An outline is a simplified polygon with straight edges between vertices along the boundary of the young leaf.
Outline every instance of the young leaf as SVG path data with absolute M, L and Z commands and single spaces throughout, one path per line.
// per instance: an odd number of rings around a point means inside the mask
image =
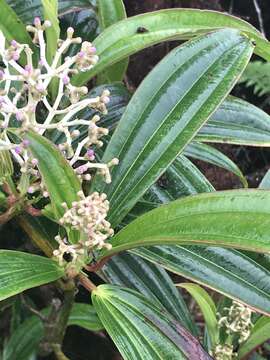
M 98 0 L 98 8 L 99 24 L 102 32 L 108 27 L 113 24 L 121 20 L 126 18 L 126 14 L 125 7 L 122 0 L 113 0 L 109 1 L 103 0 Z M 105 70 L 101 75 L 101 79 L 103 83 L 106 82 L 122 81 L 123 78 L 127 69 L 129 60 L 126 58 L 120 62 L 116 63 Z
M 101 258 L 112 255 L 121 251 L 143 246 L 175 244 L 181 245 L 200 244 L 239 248 L 251 251 L 266 253 L 270 253 L 270 242 L 269 238 L 270 234 L 269 225 L 270 205 L 270 192 L 265 190 L 234 190 L 230 191 L 223 191 L 190 196 L 183 199 L 177 200 L 153 210 L 141 216 L 128 225 L 115 235 L 111 240 L 112 250 L 101 250 L 99 257 Z
M 203 142 L 226 143 L 254 146 L 270 146 L 270 116 L 262 110 L 255 106 L 247 102 L 237 98 L 229 96 L 220 106 L 205 125 L 200 130 L 196 135 L 195 140 Z
M 107 279 L 111 283 L 136 290 L 145 296 L 147 299 L 157 301 L 161 307 L 162 306 L 191 333 L 196 334 L 196 329 L 183 298 L 176 289 L 171 279 L 164 269 L 141 258 L 135 255 L 127 253 L 123 253 L 112 258 L 102 270 Z
M 150 301 L 135 291 L 111 285 L 100 285 L 96 290 L 92 292 L 92 300 L 101 321 L 109 334 L 115 343 L 124 359 L 129 360 L 141 360 L 148 359 L 159 360 L 157 359 L 172 360 L 176 359 L 203 360 L 210 359 L 209 355 L 202 349 L 197 339 L 190 334 L 163 309 L 159 307 L 158 303 Z
M 213 147 L 202 143 L 193 142 L 185 148 L 184 153 L 187 157 L 189 157 L 201 160 L 220 167 L 234 174 L 239 177 L 244 187 L 248 187 L 247 181 L 243 174 L 237 165 L 229 158 L 221 152 Z
M 248 256 L 240 251 L 215 247 L 191 246 L 156 246 L 154 247 L 140 248 L 132 250 L 132 252 L 148 260 L 159 264 L 170 271 L 174 273 L 196 282 L 225 295 L 230 298 L 246 304 L 257 311 L 270 316 L 270 271 L 262 263 L 261 258 L 257 259 L 252 259 Z
M 260 189 L 268 189 L 269 191 L 270 187 L 270 171 L 269 169 L 263 178 L 259 186 Z
M 234 30 L 222 30 L 194 39 L 175 49 L 158 64 L 144 80 L 133 96 L 127 107 L 125 112 L 106 149 L 103 159 L 104 163 L 115 157 L 119 158 L 120 164 L 112 170 L 112 184 L 103 187 L 97 176 L 93 187 L 108 194 L 110 205 L 109 221 L 114 225 L 118 224 L 143 194 L 159 177 L 176 157 L 192 139 L 211 114 L 219 105 L 232 87 L 244 68 L 252 52 L 252 45 L 248 39 Z
M 82 189 L 78 178 L 73 170 L 57 148 L 47 139 L 29 130 L 25 138 L 30 141 L 29 148 L 32 154 L 38 161 L 38 167 L 45 185 L 50 195 L 51 202 L 55 216 L 59 219 L 63 215 L 64 211 L 61 203 L 66 202 L 69 208 L 74 200 L 75 202 L 78 198 L 77 192 Z
M 113 64 L 147 47 L 163 41 L 181 39 L 188 39 L 203 33 L 208 33 L 223 28 L 228 28 L 237 29 L 256 42 L 255 52 L 267 60 L 270 60 L 270 47 L 269 43 L 258 30 L 248 23 L 240 19 L 223 13 L 205 10 L 183 9 L 168 9 L 147 13 L 132 17 L 130 17 L 111 26 L 101 33 L 94 42 L 98 54 L 100 58 L 99 62 L 92 69 L 85 73 L 75 76 L 73 80 L 74 84 L 81 85 L 86 82 L 91 78 Z
M 262 344 L 270 338 L 270 318 L 265 316 L 260 318 L 259 318 L 252 330 L 250 335 L 246 342 L 241 345 L 238 351 L 238 359 L 243 359 L 247 358 L 248 354 L 254 350 L 260 345 Z
M 203 288 L 198 285 L 191 283 L 182 283 L 176 285 L 187 290 L 195 300 L 203 314 L 208 333 L 211 341 L 211 347 L 214 347 L 218 342 L 218 327 L 217 312 L 215 304 L 212 299 L 209 295 Z
M 0 301 L 19 293 L 27 289 L 49 283 L 58 279 L 64 275 L 64 270 L 58 266 L 56 262 L 50 259 L 43 257 L 21 252 L 9 250 L 0 250 Z

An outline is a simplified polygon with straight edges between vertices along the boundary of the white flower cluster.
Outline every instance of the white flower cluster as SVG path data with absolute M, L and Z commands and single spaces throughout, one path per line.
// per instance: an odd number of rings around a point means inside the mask
M 251 317 L 252 311 L 247 307 L 233 300 L 232 306 L 228 310 L 227 316 L 221 317 L 219 320 L 219 327 L 225 327 L 226 333 L 230 335 L 237 334 L 240 336 L 238 341 L 240 345 L 244 341 L 250 336 L 250 331 L 252 327 Z
M 226 344 L 220 345 L 220 344 L 216 346 L 213 354 L 212 354 L 215 360 L 232 360 L 236 356 L 234 352 L 233 351 L 233 346 L 228 344 Z
M 74 169 L 80 179 L 89 181 L 91 177 L 90 170 L 95 169 L 104 176 L 107 183 L 111 181 L 109 167 L 118 163 L 116 158 L 108 164 L 96 164 L 95 159 L 95 154 L 91 146 L 102 146 L 101 137 L 108 134 L 108 129 L 98 127 L 97 123 L 101 118 L 95 114 L 92 119 L 85 119 L 75 118 L 78 113 L 87 108 L 92 108 L 103 114 L 107 113 L 106 105 L 110 100 L 108 90 L 104 90 L 102 94 L 94 98 L 84 98 L 88 91 L 87 87 L 76 87 L 71 84 L 70 77 L 74 74 L 91 69 L 98 60 L 95 47 L 89 42 L 83 42 L 80 37 L 73 38 L 74 28 L 68 28 L 66 40 L 58 40 L 58 48 L 50 65 L 46 58 L 46 44 L 44 34 L 46 28 L 52 25 L 46 20 L 43 25 L 39 18 L 35 18 L 34 25 L 27 26 L 27 30 L 33 34 L 33 41 L 39 48 L 39 55 L 40 59 L 36 68 L 32 50 L 28 44 L 20 44 L 14 40 L 9 44 L 0 30 L 0 57 L 5 66 L 0 71 L 0 150 L 8 150 L 12 153 L 14 160 L 18 162 L 22 173 L 31 176 L 28 192 L 32 193 L 38 190 L 42 190 L 44 196 L 48 195 L 41 181 L 37 167 L 37 160 L 32 158 L 28 150 L 29 143 L 27 140 L 19 141 L 10 136 L 8 128 L 16 128 L 21 137 L 24 132 L 30 129 L 46 136 L 54 129 L 65 134 L 63 142 L 57 145 Z M 81 44 L 81 48 L 77 55 L 64 57 L 71 44 Z M 56 82 L 58 91 L 53 104 L 50 103 L 49 91 L 52 81 Z M 82 136 L 80 131 L 75 128 L 83 125 L 88 131 L 86 136 Z M 43 119 L 36 119 L 36 107 L 45 114 Z M 20 65 L 20 60 L 24 56 L 27 62 L 24 67 Z M 73 142 L 77 137 L 76 148 L 74 148 Z
M 59 249 L 54 251 L 54 255 L 58 257 L 60 265 L 64 265 L 64 255 L 67 253 L 71 255 L 73 264 L 75 263 L 80 255 L 82 257 L 88 257 L 88 253 L 91 249 L 95 248 L 99 249 L 104 248 L 111 249 L 111 244 L 105 242 L 108 238 L 112 236 L 114 232 L 110 224 L 106 219 L 109 208 L 109 202 L 106 195 L 95 192 L 90 195 L 85 197 L 82 191 L 78 192 L 80 200 L 72 203 L 72 207 L 69 209 L 66 203 L 62 204 L 66 212 L 60 220 L 60 224 L 64 226 L 69 226 L 73 229 L 80 231 L 83 234 L 78 244 L 72 245 L 68 244 L 67 239 L 61 239 L 58 235 L 56 238 L 59 244 Z
M 58 146 L 60 150 L 74 169 L 79 179 L 87 181 L 91 180 L 91 171 L 96 170 L 98 174 L 102 175 L 107 183 L 111 183 L 110 167 L 119 163 L 117 159 L 113 159 L 106 164 L 96 162 L 93 146 L 99 147 L 103 145 L 101 137 L 108 134 L 108 130 L 97 125 L 100 118 L 96 113 L 91 119 L 78 118 L 83 109 L 91 108 L 100 113 L 107 114 L 106 106 L 110 100 L 108 90 L 104 90 L 101 95 L 94 98 L 84 97 L 88 92 L 87 86 L 77 87 L 71 84 L 71 76 L 90 69 L 97 63 L 98 58 L 95 47 L 89 42 L 83 42 L 80 37 L 73 38 L 74 28 L 68 28 L 66 39 L 58 41 L 58 48 L 50 64 L 46 57 L 47 47 L 45 39 L 45 29 L 51 26 L 50 22 L 46 21 L 42 24 L 40 18 L 35 18 L 33 25 L 27 26 L 27 30 L 33 34 L 33 43 L 39 48 L 39 59 L 38 64 L 32 50 L 28 44 L 20 44 L 14 40 L 8 43 L 0 30 L 0 58 L 4 65 L 0 72 L 0 152 L 10 151 L 15 161 L 19 164 L 22 176 L 28 177 L 26 192 L 31 194 L 39 191 L 45 197 L 49 196 L 38 170 L 38 159 L 33 158 L 28 150 L 29 140 L 20 140 L 27 129 L 48 137 L 54 130 L 64 134 L 62 142 Z M 61 225 L 81 231 L 78 244 L 71 245 L 66 238 L 56 237 L 60 247 L 53 253 L 61 265 L 65 265 L 65 254 L 71 254 L 72 264 L 77 264 L 89 257 L 89 252 L 94 248 L 110 248 L 111 244 L 104 243 L 113 233 L 109 222 L 105 220 L 110 206 L 105 194 L 94 193 L 86 197 L 81 190 L 78 202 L 73 202 L 71 208 L 64 204 L 65 214 L 59 221 Z M 81 44 L 81 48 L 75 56 L 65 56 L 71 44 Z M 52 104 L 50 96 L 52 88 L 57 90 Z M 21 65 L 22 59 L 26 60 L 26 66 Z M 77 128 L 84 128 L 83 135 Z M 14 131 L 10 136 L 11 127 Z M 40 115 L 37 119 L 37 109 Z

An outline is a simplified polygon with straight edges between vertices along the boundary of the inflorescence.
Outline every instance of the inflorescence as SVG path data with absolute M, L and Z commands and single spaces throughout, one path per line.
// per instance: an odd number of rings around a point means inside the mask
M 21 174 L 28 176 L 29 184 L 26 190 L 30 195 L 38 191 L 45 197 L 49 196 L 38 169 L 38 160 L 34 158 L 28 150 L 29 141 L 22 136 L 29 130 L 48 137 L 55 132 L 59 132 L 63 134 L 61 142 L 57 146 L 74 170 L 81 182 L 90 180 L 93 169 L 103 176 L 106 183 L 111 183 L 110 167 L 118 164 L 118 159 L 113 159 L 107 164 L 96 162 L 94 147 L 101 147 L 103 143 L 101 138 L 108 134 L 108 130 L 97 125 L 100 117 L 97 113 L 106 114 L 110 94 L 109 90 L 104 90 L 101 95 L 94 98 L 86 97 L 88 90 L 87 86 L 77 87 L 71 84 L 71 76 L 91 69 L 98 61 L 95 48 L 90 42 L 84 41 L 79 37 L 73 37 L 74 29 L 68 27 L 66 39 L 58 41 L 58 48 L 53 59 L 50 64 L 46 58 L 46 40 L 44 34 L 46 28 L 51 26 L 50 22 L 46 21 L 42 24 L 40 18 L 35 18 L 33 25 L 27 26 L 27 30 L 33 35 L 33 42 L 39 49 L 39 60 L 36 67 L 32 49 L 26 44 L 21 44 L 14 40 L 8 43 L 0 30 L 0 56 L 4 65 L 0 72 L 0 151 L 10 151 L 14 161 L 18 163 Z M 58 258 L 60 264 L 64 264 L 64 253 L 70 253 L 74 263 L 80 255 L 84 256 L 94 248 L 110 247 L 105 240 L 113 234 L 110 224 L 105 220 L 109 207 L 105 194 L 94 193 L 89 196 L 85 197 L 82 191 L 78 195 L 79 200 L 73 203 L 71 208 L 64 204 L 65 213 L 60 221 L 61 225 L 66 226 L 79 230 L 83 234 L 79 243 L 75 245 L 69 244 L 67 238 L 55 237 L 59 244 L 59 249 L 54 251 L 54 255 Z M 81 111 L 88 108 L 94 109 L 96 113 L 91 119 L 84 119 L 77 117 Z M 65 56 L 71 44 L 81 44 L 79 52 L 72 56 Z M 51 85 L 56 83 L 58 90 L 53 103 L 50 102 L 49 91 Z M 20 62 L 23 56 L 26 60 L 26 65 L 22 66 Z M 37 107 L 42 117 L 37 119 Z M 88 129 L 82 133 L 77 127 Z M 12 127 L 13 137 L 9 134 Z

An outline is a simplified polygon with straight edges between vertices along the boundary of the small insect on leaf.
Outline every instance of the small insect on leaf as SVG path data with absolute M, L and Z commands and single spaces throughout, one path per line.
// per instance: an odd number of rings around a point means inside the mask
M 138 27 L 136 31 L 138 33 L 145 33 L 150 31 L 146 28 L 144 27 Z

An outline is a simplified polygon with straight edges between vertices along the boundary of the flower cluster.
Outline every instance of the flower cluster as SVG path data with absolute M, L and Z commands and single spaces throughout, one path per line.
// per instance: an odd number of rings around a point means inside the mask
M 111 244 L 105 242 L 107 238 L 111 237 L 114 234 L 110 224 L 106 219 L 109 208 L 109 203 L 105 194 L 100 194 L 95 192 L 85 198 L 83 191 L 79 191 L 78 195 L 81 199 L 72 203 L 70 210 L 65 202 L 62 205 L 66 211 L 62 218 L 59 221 L 61 225 L 66 226 L 79 231 L 83 234 L 78 244 L 72 245 L 68 244 L 66 239 L 61 239 L 58 235 L 56 238 L 59 244 L 59 249 L 54 251 L 54 255 L 57 256 L 61 265 L 64 263 L 64 255 L 67 253 L 71 255 L 73 264 L 77 261 L 78 257 L 88 257 L 88 251 L 94 248 L 100 249 L 104 247 L 108 249 L 111 249 Z
M 232 306 L 228 310 L 227 316 L 221 317 L 219 320 L 219 328 L 226 328 L 226 333 L 230 335 L 237 334 L 239 338 L 238 342 L 241 343 L 245 341 L 250 335 L 250 331 L 252 327 L 251 317 L 252 311 L 247 307 L 237 302 L 233 301 Z
M 235 359 L 235 354 L 233 351 L 233 346 L 229 344 L 224 344 L 222 345 L 220 344 L 216 346 L 214 351 L 213 354 L 211 354 L 215 360 L 232 360 L 234 357 Z
M 49 21 L 45 21 L 43 25 L 39 18 L 35 18 L 34 25 L 27 26 L 27 30 L 33 34 L 33 41 L 39 48 L 40 60 L 35 68 L 32 49 L 26 44 L 20 44 L 13 39 L 9 45 L 0 31 L 0 56 L 4 64 L 4 68 L 0 70 L 0 84 L 4 84 L 0 93 L 0 150 L 10 150 L 14 160 L 20 165 L 21 172 L 31 176 L 28 192 L 44 190 L 44 185 L 41 181 L 37 167 L 37 160 L 32 157 L 28 150 L 28 140 L 18 141 L 9 135 L 9 128 L 17 128 L 18 138 L 23 138 L 23 134 L 29 129 L 33 130 L 42 135 L 48 136 L 56 131 L 64 134 L 62 142 L 58 144 L 58 147 L 74 168 L 80 179 L 88 181 L 91 179 L 91 171 L 95 169 L 104 176 L 107 183 L 111 181 L 109 167 L 118 163 L 115 158 L 108 164 L 99 164 L 95 162 L 94 146 L 99 147 L 103 144 L 100 138 L 108 133 L 108 129 L 96 126 L 100 118 L 97 114 L 91 119 L 75 118 L 83 109 L 91 108 L 103 114 L 107 113 L 106 105 L 110 102 L 109 90 L 104 90 L 101 95 L 94 98 L 84 97 L 88 92 L 87 86 L 78 87 L 71 84 L 70 77 L 77 73 L 91 69 L 98 60 L 95 47 L 89 42 L 82 42 L 81 38 L 73 37 L 74 29 L 68 27 L 66 40 L 58 40 L 58 48 L 50 65 L 46 58 L 46 44 L 44 34 L 45 29 L 51 25 Z M 50 104 L 49 89 L 53 81 L 57 81 L 58 91 L 53 104 Z M 64 57 L 71 45 L 82 43 L 77 55 Z M 43 119 L 36 119 L 36 107 L 44 114 Z M 28 60 L 24 67 L 19 64 L 23 55 Z M 89 130 L 81 132 L 77 127 Z M 47 195 L 46 190 L 43 195 Z
M 32 50 L 28 44 L 21 44 L 14 40 L 8 43 L 0 30 L 0 56 L 3 64 L 0 74 L 0 152 L 10 152 L 14 161 L 18 163 L 23 180 L 27 187 L 24 191 L 32 194 L 39 191 L 45 198 L 49 195 L 38 169 L 38 160 L 34 158 L 29 151 L 29 141 L 24 138 L 24 134 L 29 130 L 50 138 L 52 134 L 59 138 L 57 146 L 74 170 L 81 182 L 90 180 L 93 170 L 103 176 L 106 183 L 111 183 L 110 167 L 118 164 L 118 159 L 113 159 L 106 164 L 96 162 L 95 148 L 103 145 L 101 138 L 108 134 L 108 130 L 97 125 L 100 117 L 97 113 L 107 114 L 107 105 L 110 100 L 110 91 L 104 90 L 99 96 L 92 98 L 87 97 L 88 88 L 84 86 L 74 86 L 71 81 L 71 77 L 75 74 L 89 70 L 97 63 L 98 59 L 95 48 L 89 41 L 82 42 L 82 38 L 74 37 L 74 28 L 68 28 L 65 40 L 58 40 L 58 47 L 52 61 L 48 62 L 46 56 L 47 48 L 45 30 L 52 25 L 47 21 L 43 23 L 36 17 L 33 25 L 27 26 L 27 30 L 33 35 L 33 42 L 39 50 L 39 61 L 37 62 Z M 105 194 L 94 193 L 86 197 L 80 190 L 77 202 L 73 202 L 70 209 L 64 202 L 63 206 L 65 213 L 59 222 L 67 229 L 71 228 L 80 231 L 80 241 L 74 245 L 70 244 L 66 238 L 56 237 L 59 247 L 54 253 L 60 264 L 65 265 L 65 254 L 71 254 L 72 264 L 83 259 L 87 259 L 90 251 L 94 248 L 111 247 L 104 241 L 114 233 L 106 219 L 109 205 Z M 95 114 L 91 119 L 80 118 L 79 113 L 88 108 L 94 109 Z M 73 44 L 80 46 L 78 53 L 72 56 L 67 55 L 69 48 Z M 52 103 L 51 99 L 51 89 L 57 90 Z M 26 65 L 22 66 L 22 59 L 26 61 Z M 22 191 L 22 187 L 18 186 L 18 190 Z M 12 127 L 12 137 L 9 131 Z

